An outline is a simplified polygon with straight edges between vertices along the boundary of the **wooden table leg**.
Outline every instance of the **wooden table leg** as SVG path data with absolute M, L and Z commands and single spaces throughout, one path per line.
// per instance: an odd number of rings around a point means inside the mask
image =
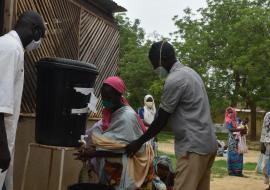
M 60 172 L 59 176 L 60 174 L 59 179 L 58 190 L 61 190 L 62 188 L 62 183 L 63 173 L 64 159 L 65 155 L 65 151 L 63 148 L 61 151 L 61 157 L 60 168 Z
M 47 190 L 51 190 L 49 189 L 50 187 L 51 176 L 53 161 L 53 151 L 55 150 L 51 149 L 50 152 L 50 159 L 49 168 L 49 172 L 47 186 Z
M 24 190 L 25 183 L 27 171 L 28 170 L 29 162 L 31 148 L 31 144 L 29 144 L 28 147 L 26 159 L 24 168 L 22 182 L 21 186 L 21 190 Z

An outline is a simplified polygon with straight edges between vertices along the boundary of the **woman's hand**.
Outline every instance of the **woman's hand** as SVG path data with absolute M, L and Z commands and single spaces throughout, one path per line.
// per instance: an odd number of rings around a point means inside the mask
M 94 148 L 90 147 L 91 148 L 84 148 L 80 149 L 77 153 L 74 153 L 75 159 L 76 160 L 86 161 L 94 157 L 95 157 L 96 150 Z
M 260 150 L 262 154 L 265 154 L 266 150 L 266 147 L 264 143 L 261 143 L 260 146 Z

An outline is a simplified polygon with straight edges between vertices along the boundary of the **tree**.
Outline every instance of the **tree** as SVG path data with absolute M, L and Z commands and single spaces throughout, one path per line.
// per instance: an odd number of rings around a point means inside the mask
M 150 63 L 148 59 L 148 53 L 151 43 L 151 41 L 145 39 L 145 34 L 144 30 L 140 26 L 140 21 L 137 19 L 133 22 L 130 21 L 128 17 L 124 14 L 119 14 L 115 17 L 118 23 L 120 34 L 120 57 L 119 74 L 125 82 L 127 87 L 127 97 L 131 105 L 135 108 L 137 108 L 143 105 L 143 99 L 145 95 L 149 93 L 149 89 L 152 84 L 157 78 Z
M 262 0 L 258 1 L 244 0 L 208 0 L 206 8 L 199 9 L 197 13 L 201 14 L 201 18 L 194 18 L 191 9 L 186 9 L 184 18 L 174 17 L 175 24 L 178 28 L 174 35 L 174 43 L 181 61 L 197 70 L 203 77 L 207 87 L 211 103 L 212 108 L 223 108 L 229 100 L 232 106 L 239 104 L 245 105 L 251 109 L 251 139 L 256 139 L 256 109 L 258 106 L 265 109 L 269 109 L 270 85 L 270 31 L 270 10 L 269 2 Z

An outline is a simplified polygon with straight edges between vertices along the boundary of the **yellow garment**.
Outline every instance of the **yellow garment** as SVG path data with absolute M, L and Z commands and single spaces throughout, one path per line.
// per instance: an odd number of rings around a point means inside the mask
M 152 162 L 154 158 L 154 152 L 151 145 L 147 143 L 146 142 L 145 147 L 143 152 L 137 152 L 133 157 L 129 158 L 128 157 L 128 162 L 127 166 L 128 174 L 129 177 L 134 180 L 136 187 L 141 187 L 145 180 L 148 174 L 149 169 L 152 165 Z M 125 148 L 126 144 L 121 143 L 112 139 L 107 138 L 97 134 L 93 133 L 92 136 L 92 142 L 94 146 L 104 149 L 113 150 L 120 150 Z

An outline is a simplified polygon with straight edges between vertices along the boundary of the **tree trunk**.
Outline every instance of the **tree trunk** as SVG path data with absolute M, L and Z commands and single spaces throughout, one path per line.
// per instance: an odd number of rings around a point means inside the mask
M 251 113 L 251 128 L 250 133 L 251 131 L 250 136 L 251 140 L 254 141 L 256 140 L 256 105 L 257 104 L 253 103 L 250 105 Z
M 240 86 L 240 80 L 241 82 L 240 77 L 240 76 L 238 72 L 237 71 L 234 75 L 235 87 L 233 94 L 231 105 L 233 107 L 237 107 L 238 98 Z

